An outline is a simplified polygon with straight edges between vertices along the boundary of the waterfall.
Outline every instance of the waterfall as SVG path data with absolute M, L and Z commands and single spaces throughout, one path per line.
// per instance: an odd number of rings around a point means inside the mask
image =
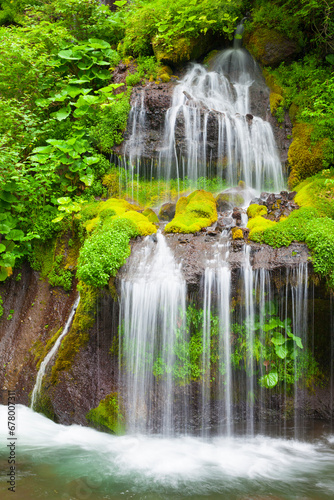
M 62 340 L 68 332 L 71 325 L 72 321 L 80 300 L 80 296 L 78 296 L 73 305 L 66 323 L 61 334 L 60 334 L 52 348 L 41 363 L 36 379 L 31 398 L 31 404 L 30 406 L 33 410 L 41 389 L 43 378 L 50 360 L 57 351 L 59 347 Z
M 218 428 L 220 434 L 231 435 L 233 423 L 233 418 L 231 405 L 232 391 L 232 385 L 230 351 L 230 301 L 231 271 L 228 262 L 230 240 L 227 231 L 223 231 L 219 241 L 215 246 L 212 259 L 208 260 L 204 276 L 203 321 L 203 370 L 204 374 L 202 382 L 202 435 L 208 435 L 210 424 L 210 402 L 212 378 L 215 374 L 217 378 L 217 384 L 215 384 L 218 400 L 223 403 L 221 408 Z M 216 373 L 211 374 L 210 356 L 211 332 L 211 315 L 216 312 L 219 319 L 218 340 L 218 369 Z M 215 297 L 214 303 L 211 299 Z
M 156 243 L 152 237 L 147 237 L 138 261 L 135 257 L 128 265 L 128 274 L 121 282 L 120 347 L 122 359 L 122 375 L 126 388 L 126 401 L 129 430 L 137 432 L 149 431 L 155 429 L 168 436 L 173 430 L 174 375 L 173 366 L 175 359 L 174 349 L 176 344 L 178 331 L 184 331 L 185 304 L 186 286 L 179 267 L 176 263 L 163 235 L 158 232 Z
M 234 47 L 218 53 L 210 64 L 211 70 L 200 64 L 192 64 L 183 79 L 175 86 L 171 107 L 166 111 L 162 146 L 160 150 L 157 170 L 153 170 L 154 177 L 168 181 L 175 179 L 192 182 L 193 187 L 202 177 L 217 177 L 231 186 L 236 185 L 239 180 L 245 181 L 246 185 L 259 191 L 263 190 L 280 191 L 284 186 L 282 168 L 276 147 L 274 136 L 270 124 L 252 112 L 251 89 L 265 88 L 265 84 L 260 70 L 252 56 L 244 49 L 240 48 L 240 40 L 235 39 Z M 129 124 L 131 135 L 125 146 L 125 155 L 120 165 L 125 168 L 128 183 L 133 183 L 135 170 L 140 177 L 148 174 L 145 160 L 141 156 L 144 140 L 145 119 L 144 90 L 142 90 L 140 100 L 137 96 L 131 110 Z

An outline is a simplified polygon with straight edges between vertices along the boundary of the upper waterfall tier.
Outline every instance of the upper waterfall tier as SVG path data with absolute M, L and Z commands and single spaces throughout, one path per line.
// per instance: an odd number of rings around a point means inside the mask
M 209 69 L 200 64 L 192 64 L 186 74 L 173 89 L 173 96 L 164 115 L 164 123 L 160 124 L 163 136 L 162 140 L 157 137 L 157 123 L 153 125 L 156 129 L 154 138 L 151 130 L 148 134 L 153 141 L 151 155 L 159 160 L 149 165 L 145 142 L 148 128 L 152 128 L 152 119 L 148 119 L 144 116 L 153 112 L 152 107 L 145 95 L 149 88 L 141 90 L 133 102 L 128 128 L 130 135 L 124 146 L 124 158 L 122 164 L 128 171 L 128 179 L 133 180 L 135 174 L 147 177 L 153 176 L 168 180 L 173 178 L 190 179 L 196 183 L 200 177 L 219 177 L 230 185 L 234 185 L 241 179 L 248 185 L 258 190 L 267 190 L 280 191 L 284 185 L 281 163 L 270 123 L 264 120 L 268 103 L 266 96 L 266 86 L 260 70 L 255 61 L 245 49 L 234 48 L 222 51 L 211 61 Z M 261 96 L 263 96 L 262 106 L 264 110 L 260 109 Z M 256 107 L 252 101 L 257 100 Z

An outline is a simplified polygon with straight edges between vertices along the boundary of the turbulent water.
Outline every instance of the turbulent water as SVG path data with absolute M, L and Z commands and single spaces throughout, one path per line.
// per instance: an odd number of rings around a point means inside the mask
M 65 426 L 57 424 L 19 404 L 16 408 L 18 427 L 18 459 L 16 490 L 15 494 L 7 491 L 7 454 L 2 446 L 0 457 L 1 462 L 0 487 L 1 498 L 6 500 L 14 497 L 21 500 L 54 499 L 74 500 L 89 499 L 135 499 L 146 500 L 186 498 L 193 500 L 205 497 L 212 500 L 223 498 L 227 500 L 266 499 L 332 499 L 334 489 L 334 435 L 317 432 L 317 439 L 312 438 L 307 442 L 258 436 L 251 438 L 221 438 L 203 439 L 191 437 L 169 438 L 134 435 L 116 437 L 78 426 Z M 5 444 L 7 437 L 6 421 L 7 409 L 0 405 L 0 441 Z

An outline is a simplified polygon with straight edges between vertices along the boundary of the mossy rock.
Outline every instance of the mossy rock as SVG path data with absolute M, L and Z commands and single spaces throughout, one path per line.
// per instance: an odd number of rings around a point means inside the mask
M 176 66 L 194 59 L 198 59 L 211 49 L 215 39 L 210 31 L 206 35 L 202 34 L 196 37 L 184 37 L 173 40 L 171 49 L 166 49 L 163 44 L 163 40 L 160 38 L 154 37 L 152 41 L 153 52 L 157 60 L 165 65 Z
M 55 385 L 58 381 L 58 372 L 65 370 L 66 371 L 70 369 L 75 357 L 79 350 L 87 344 L 89 340 L 89 330 L 94 325 L 96 312 L 96 306 L 98 294 L 98 290 L 81 282 L 78 286 L 78 290 L 80 290 L 80 301 L 74 317 L 72 325 L 69 332 L 64 338 L 58 351 L 56 360 L 52 368 L 51 377 L 51 383 Z
M 143 213 L 143 214 L 149 221 L 150 222 L 158 226 L 159 226 L 159 219 L 155 212 L 150 208 L 146 208 Z
M 253 204 L 252 204 L 248 207 L 247 211 L 247 215 L 249 218 L 253 218 L 259 216 L 266 215 L 268 212 L 267 207 L 263 205 Z
M 284 104 L 284 100 L 283 96 L 277 93 L 273 92 L 271 92 L 270 95 L 270 110 L 272 115 L 275 116 L 277 110 L 280 105 Z
M 232 227 L 232 236 L 233 240 L 244 239 L 244 237 L 243 232 L 241 228 L 234 227 L 233 229 Z
M 258 237 L 259 233 L 263 233 L 263 231 L 275 225 L 277 223 L 275 222 L 258 215 L 258 216 L 252 218 L 248 221 L 247 228 L 250 229 L 249 236 L 249 240 L 251 240 L 258 241 Z
M 167 202 L 162 205 L 159 211 L 159 219 L 163 221 L 171 221 L 175 216 L 176 208 L 176 204 L 171 202 Z
M 308 177 L 313 176 L 323 168 L 324 149 L 328 139 L 324 139 L 313 144 L 311 138 L 313 127 L 306 123 L 298 123 L 292 129 L 293 139 L 288 152 L 288 158 L 291 170 L 288 182 L 290 189 L 294 187 L 300 182 Z
M 95 428 L 101 431 L 108 432 L 114 434 L 124 434 L 125 430 L 125 420 L 122 413 L 122 402 L 118 393 L 114 392 L 105 397 L 96 408 L 90 410 L 86 415 L 86 420 Z
M 149 221 L 149 220 L 146 216 L 142 214 L 132 210 L 132 211 L 125 212 L 120 218 L 125 219 L 132 221 L 135 225 L 140 236 L 146 236 L 151 234 L 156 233 L 157 229 L 156 225 Z M 115 218 L 111 219 L 115 221 Z
M 203 190 L 198 190 L 185 197 L 181 197 L 178 201 L 176 207 L 176 213 L 174 219 L 166 225 L 165 230 L 166 233 L 195 233 L 205 227 L 211 226 L 217 219 L 216 201 L 212 194 Z
M 276 67 L 282 62 L 292 61 L 300 51 L 300 47 L 296 41 L 287 37 L 274 29 L 263 28 L 257 28 L 251 32 L 246 32 L 244 36 L 244 45 L 255 58 L 263 66 L 267 66 Z
M 224 211 L 233 209 L 234 207 L 241 206 L 244 204 L 244 199 L 240 194 L 236 193 L 221 193 L 216 196 L 216 202 L 217 210 L 221 212 L 225 212 Z

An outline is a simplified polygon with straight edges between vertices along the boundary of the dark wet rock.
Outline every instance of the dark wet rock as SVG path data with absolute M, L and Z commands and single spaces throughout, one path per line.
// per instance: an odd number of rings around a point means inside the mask
M 296 191 L 292 191 L 294 192 L 289 192 L 287 196 L 287 197 L 289 201 L 293 200 L 295 196 L 297 193 Z
M 175 216 L 176 204 L 171 202 L 166 202 L 168 203 L 163 204 L 160 209 L 159 212 L 159 219 L 163 221 L 171 221 Z

